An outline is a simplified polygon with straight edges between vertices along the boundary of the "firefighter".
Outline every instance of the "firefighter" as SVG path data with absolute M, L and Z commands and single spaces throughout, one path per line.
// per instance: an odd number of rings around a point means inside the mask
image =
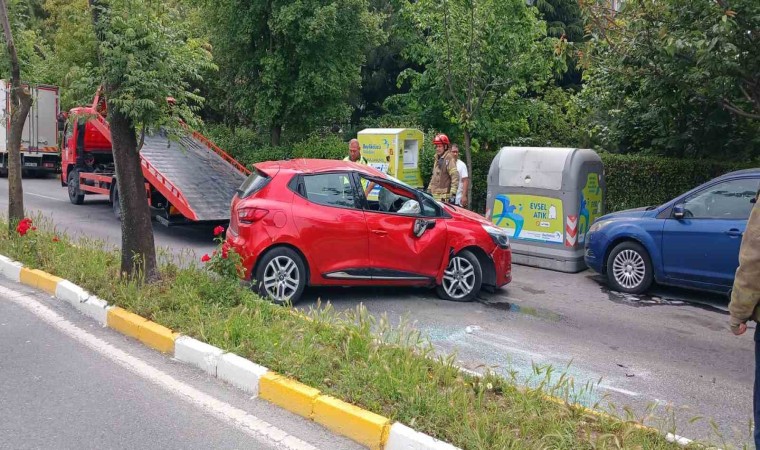
M 437 134 L 433 140 L 436 150 L 435 162 L 431 179 L 427 189 L 435 199 L 445 202 L 455 203 L 457 193 L 459 185 L 459 173 L 457 169 L 456 159 L 450 151 L 450 142 L 448 137 L 444 134 Z
M 739 254 L 739 266 L 736 273 L 729 305 L 731 331 L 736 335 L 744 334 L 747 329 L 747 321 L 751 320 L 756 322 L 754 338 L 755 344 L 755 376 L 753 393 L 754 427 L 754 440 L 757 448 L 760 448 L 760 323 L 760 266 L 760 204 L 758 204 L 760 193 L 759 189 L 754 200 L 754 205 L 743 236 Z

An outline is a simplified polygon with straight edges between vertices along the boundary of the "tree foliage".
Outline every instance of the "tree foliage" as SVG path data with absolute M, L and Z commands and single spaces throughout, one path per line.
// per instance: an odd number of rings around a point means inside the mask
M 192 125 L 198 120 L 196 114 L 204 99 L 193 85 L 202 81 L 202 71 L 215 68 L 205 42 L 194 37 L 181 27 L 182 16 L 180 11 L 166 3 L 131 0 L 110 0 L 103 12 L 100 43 L 99 42 L 100 63 L 92 74 L 107 87 L 109 107 L 116 108 L 133 122 L 154 129 L 160 126 L 175 127 L 177 116 Z M 170 107 L 166 100 L 169 96 L 177 101 Z
M 171 129 L 177 127 L 176 117 L 193 124 L 195 120 L 195 113 L 203 99 L 191 86 L 191 81 L 201 81 L 200 72 L 211 67 L 210 54 L 204 47 L 203 42 L 191 37 L 181 26 L 181 12 L 171 4 L 137 0 L 90 0 L 90 4 L 97 41 L 98 65 L 93 72 L 95 79 L 101 82 L 107 102 L 115 166 L 122 213 L 122 272 L 130 276 L 143 275 L 149 281 L 157 277 L 156 256 L 150 212 L 145 195 L 136 129 L 141 124 L 142 133 L 160 127 Z M 173 105 L 166 101 L 169 96 L 176 100 Z
M 283 129 L 295 132 L 306 131 L 310 128 L 344 122 L 350 114 L 348 103 L 350 96 L 358 90 L 361 80 L 361 67 L 369 50 L 383 41 L 386 36 L 380 27 L 381 15 L 370 12 L 367 0 L 303 0 L 296 2 L 281 0 L 224 0 L 209 2 L 206 6 L 213 32 L 212 40 L 233 110 L 246 117 L 256 126 L 271 132 L 273 144 L 277 144 Z
M 577 50 L 585 40 L 583 15 L 578 0 L 537 0 L 535 4 L 547 26 L 547 34 L 562 41 L 561 47 L 567 63 L 567 70 L 556 74 L 559 85 L 565 88 L 580 89 L 582 80 L 582 71 L 578 63 Z
M 647 151 L 680 157 L 726 157 L 739 159 L 757 157 L 760 153 L 760 59 L 757 52 L 760 45 L 760 3 L 754 0 L 719 1 L 661 0 L 638 0 L 625 3 L 619 14 L 594 1 L 584 5 L 593 37 L 586 58 L 588 82 L 582 99 L 588 112 L 591 126 L 601 145 L 611 150 L 628 152 Z
M 405 56 L 404 51 L 407 47 L 419 44 L 424 37 L 414 25 L 411 15 L 406 12 L 404 7 L 408 0 L 370 0 L 371 11 L 380 15 L 384 18 L 381 26 L 383 31 L 387 36 L 387 40 L 379 45 L 375 46 L 368 51 L 366 64 L 362 65 L 362 80 L 360 89 L 355 99 L 351 103 L 353 110 L 351 121 L 352 125 L 359 126 L 364 122 L 375 122 L 387 112 L 383 104 L 386 99 L 392 96 L 409 91 L 409 83 L 398 83 L 399 75 L 407 69 L 412 68 L 419 70 L 424 69 L 420 65 Z
M 544 86 L 549 79 L 553 65 L 559 62 L 552 57 L 551 41 L 546 37 L 545 23 L 537 18 L 536 9 L 527 7 L 522 0 L 421 0 L 408 6 L 417 28 L 425 35 L 421 44 L 408 48 L 410 57 L 424 67 L 424 71 L 406 70 L 403 76 L 412 79 L 412 90 L 407 98 L 406 106 L 425 114 L 434 114 L 436 110 L 463 135 L 468 164 L 471 159 L 470 151 L 471 137 L 481 129 L 493 124 L 493 113 L 510 104 L 520 103 L 524 97 Z

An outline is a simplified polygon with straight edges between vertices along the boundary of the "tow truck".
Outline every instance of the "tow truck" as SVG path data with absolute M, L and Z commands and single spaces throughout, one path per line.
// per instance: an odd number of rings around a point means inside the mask
M 225 223 L 229 221 L 231 199 L 239 187 L 250 173 L 248 169 L 200 133 L 181 122 L 183 132 L 178 139 L 173 139 L 165 129 L 145 137 L 139 152 L 147 199 L 153 217 L 160 223 L 166 226 L 206 223 Z M 99 195 L 107 197 L 117 219 L 122 218 L 112 148 L 110 128 L 106 118 L 106 102 L 99 89 L 95 94 L 92 105 L 74 108 L 68 112 L 68 120 L 62 120 L 58 127 L 62 131 L 61 148 L 61 185 L 67 188 L 71 204 L 82 205 L 86 196 Z

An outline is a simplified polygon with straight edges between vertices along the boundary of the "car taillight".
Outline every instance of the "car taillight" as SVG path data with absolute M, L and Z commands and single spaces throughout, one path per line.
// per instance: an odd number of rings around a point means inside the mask
M 241 223 L 249 224 L 258 221 L 262 219 L 267 215 L 269 211 L 265 209 L 258 208 L 252 207 L 246 207 L 238 209 L 238 218 Z

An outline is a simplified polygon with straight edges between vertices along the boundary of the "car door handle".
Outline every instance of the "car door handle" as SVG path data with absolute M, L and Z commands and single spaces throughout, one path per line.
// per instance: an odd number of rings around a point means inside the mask
M 744 234 L 743 233 L 741 230 L 737 229 L 731 229 L 727 231 L 724 233 L 732 237 L 740 237 Z
M 383 237 L 381 236 L 385 236 L 388 234 L 387 231 L 383 230 L 372 230 L 373 233 L 377 235 Z

